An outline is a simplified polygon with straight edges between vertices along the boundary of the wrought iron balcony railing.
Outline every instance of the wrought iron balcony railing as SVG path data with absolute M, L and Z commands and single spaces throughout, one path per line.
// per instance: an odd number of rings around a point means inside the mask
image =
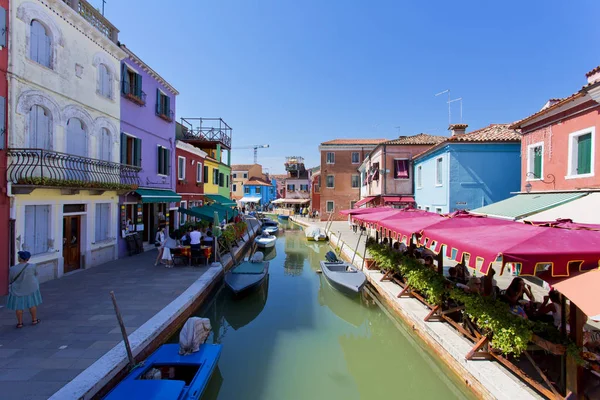
M 161 108 L 159 104 L 157 104 L 156 107 L 155 112 L 156 110 L 156 115 L 162 119 L 168 122 L 172 122 L 174 119 L 174 112 L 171 110 L 165 110 Z
M 115 43 L 118 43 L 118 35 L 119 31 L 102 15 L 102 13 L 85 0 L 63 0 L 63 2 L 70 6 L 74 10 L 78 13 L 100 32 Z
M 231 149 L 232 129 L 222 118 L 181 118 L 181 125 L 183 125 L 182 134 L 184 139 L 195 140 L 199 140 L 209 142 L 217 142 L 223 145 L 227 148 Z
M 140 106 L 145 106 L 146 102 L 146 93 L 140 90 L 139 93 L 136 93 L 130 89 L 130 88 L 122 79 L 121 84 L 121 95 L 124 97 Z
M 122 164 L 96 159 L 41 149 L 12 148 L 7 151 L 9 162 L 7 170 L 7 179 L 14 185 L 28 185 L 50 187 L 63 187 L 83 189 L 124 190 L 135 189 L 139 183 L 139 175 L 140 167 Z

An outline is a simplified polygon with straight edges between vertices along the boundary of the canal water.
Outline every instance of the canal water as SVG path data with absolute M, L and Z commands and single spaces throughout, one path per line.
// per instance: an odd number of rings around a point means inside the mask
M 382 399 L 405 398 L 432 399 L 470 399 L 474 397 L 460 380 L 415 337 L 403 323 L 399 321 L 372 296 L 351 299 L 333 289 L 321 274 L 319 262 L 330 248 L 327 243 L 307 242 L 300 226 L 284 221 L 275 247 L 265 254 L 270 261 L 269 278 L 261 290 L 236 301 L 227 288 L 219 289 L 213 300 L 197 311 L 195 315 L 210 318 L 214 330 L 208 343 L 222 343 L 223 350 L 217 370 L 202 399 L 266 399 L 281 400 L 310 399 Z

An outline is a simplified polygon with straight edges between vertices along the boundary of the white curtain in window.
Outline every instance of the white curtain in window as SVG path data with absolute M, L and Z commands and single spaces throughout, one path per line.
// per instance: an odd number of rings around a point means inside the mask
M 50 62 L 51 56 L 51 40 L 46 31 L 45 27 L 40 22 L 33 20 L 31 24 L 30 45 L 30 59 L 49 68 L 51 67 Z
M 42 107 L 35 104 L 30 110 L 27 143 L 28 148 L 51 150 L 50 137 L 50 122 L 49 112 Z
M 110 235 L 110 203 L 96 203 L 95 228 L 95 241 L 98 242 L 104 241 L 108 239 Z

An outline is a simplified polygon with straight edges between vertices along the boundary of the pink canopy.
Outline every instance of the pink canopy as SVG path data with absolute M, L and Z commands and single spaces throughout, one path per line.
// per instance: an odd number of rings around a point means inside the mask
M 597 293 L 600 282 L 600 270 L 594 270 L 562 281 L 555 285 L 555 289 L 562 293 L 578 306 L 587 316 L 595 320 L 600 319 L 600 302 Z
M 394 216 L 383 219 L 379 222 L 379 226 L 392 231 L 398 236 L 399 241 L 405 237 L 410 239 L 414 233 L 420 234 L 426 227 L 439 223 L 446 218 L 438 214 L 419 210 L 415 210 L 419 212 L 407 212 L 399 213 Z
M 591 230 L 600 230 L 600 225 L 596 224 L 590 224 L 576 223 L 569 219 L 558 219 L 554 221 L 523 221 L 524 223 L 533 225 L 538 226 L 550 227 L 567 229 L 571 229 L 578 230 L 576 229 Z
M 371 208 L 364 208 L 352 209 L 342 210 L 341 209 L 340 214 L 345 215 L 357 215 L 375 213 L 392 210 L 394 208 L 388 207 L 373 207 Z
M 353 215 L 354 220 L 366 223 L 375 224 L 385 218 L 390 217 L 396 215 L 399 211 L 398 209 L 386 208 L 381 208 L 378 212 L 359 214 L 361 215 Z

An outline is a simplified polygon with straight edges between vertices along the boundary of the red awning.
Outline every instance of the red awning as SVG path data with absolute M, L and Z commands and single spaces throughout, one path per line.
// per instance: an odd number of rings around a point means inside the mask
M 396 233 L 401 239 L 404 237 L 410 238 L 413 234 L 422 232 L 427 227 L 438 223 L 446 218 L 438 214 L 414 209 L 410 211 L 403 210 L 394 216 L 385 219 L 380 222 L 379 225 Z
M 375 223 L 380 221 L 385 218 L 393 216 L 397 214 L 399 210 L 391 208 L 377 208 L 378 212 L 358 214 L 352 215 L 354 221 L 357 221 L 367 223 Z
M 373 201 L 377 196 L 370 196 L 360 200 L 354 204 L 354 208 L 358 208 L 369 203 Z
M 383 197 L 384 203 L 411 203 L 409 204 L 415 203 L 414 197 L 410 196 L 385 196 Z
M 597 291 L 600 286 L 600 270 L 597 269 L 592 271 L 584 273 L 562 281 L 556 284 L 554 288 L 563 294 L 579 307 L 587 316 L 595 320 L 600 319 L 600 302 L 598 299 Z
M 560 228 L 578 230 L 576 229 L 589 230 L 595 230 L 600 231 L 600 225 L 596 224 L 590 224 L 576 223 L 569 219 L 558 219 L 554 221 L 523 221 L 524 223 L 533 225 L 538 226 Z

